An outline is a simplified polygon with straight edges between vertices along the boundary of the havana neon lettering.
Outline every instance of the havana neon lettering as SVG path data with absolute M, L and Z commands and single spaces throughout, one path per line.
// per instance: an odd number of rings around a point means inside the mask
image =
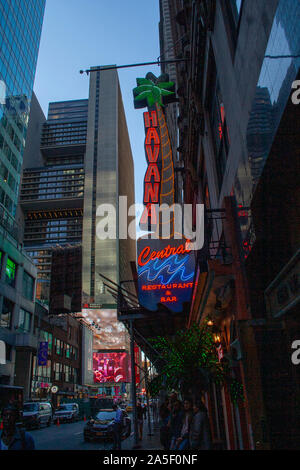
M 157 115 L 156 111 L 151 111 L 151 113 L 149 112 L 145 112 L 144 115 L 144 120 L 145 128 L 153 127 L 157 127 L 158 125 Z
M 148 246 L 143 249 L 140 254 L 138 258 L 138 262 L 139 266 L 145 266 L 150 260 L 157 259 L 164 259 L 177 254 L 183 254 L 188 253 L 192 250 L 189 249 L 189 245 L 190 241 L 187 241 L 185 245 L 183 244 L 178 247 L 171 247 L 169 244 L 167 247 L 162 250 L 157 252 L 153 250 L 152 254 L 151 252 L 150 254 L 150 247 Z
M 157 214 L 155 205 L 152 203 L 148 203 L 145 208 L 143 212 L 140 220 L 140 224 L 147 224 L 149 218 L 151 221 L 151 225 L 156 225 L 157 223 Z
M 150 163 L 147 170 L 145 177 L 145 183 L 149 183 L 150 182 L 152 177 L 154 178 L 154 182 L 160 182 L 160 174 L 158 168 L 156 164 Z
M 160 149 L 160 145 L 156 144 L 152 147 L 150 144 L 146 144 L 145 146 L 146 150 L 146 154 L 148 158 L 148 163 L 152 164 L 157 162 L 158 157 Z
M 140 225 L 147 225 L 150 219 L 151 225 L 157 225 L 157 209 L 151 204 L 157 204 L 159 201 L 159 196 L 161 177 L 157 164 L 160 152 L 160 137 L 157 129 L 158 125 L 158 120 L 156 111 L 144 112 L 145 136 L 145 150 L 148 166 L 144 180 L 144 205 L 146 206 L 142 214 L 140 221 Z
M 153 203 L 158 203 L 158 199 L 160 184 L 158 183 L 149 183 L 145 183 L 145 191 L 144 202 L 147 203 L 151 201 Z

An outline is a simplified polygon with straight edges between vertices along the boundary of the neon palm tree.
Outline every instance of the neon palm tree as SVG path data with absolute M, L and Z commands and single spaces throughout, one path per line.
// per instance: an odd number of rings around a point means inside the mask
M 150 108 L 156 104 L 164 107 L 163 101 L 163 97 L 167 97 L 173 95 L 175 95 L 174 91 L 168 90 L 174 88 L 174 82 L 162 81 L 166 75 L 162 75 L 157 78 L 152 74 L 147 74 L 145 78 L 137 78 L 137 87 L 133 89 L 135 107 L 144 107 L 146 102 L 148 107 Z
M 160 199 L 160 204 L 166 204 L 171 207 L 174 203 L 174 172 L 171 143 L 164 113 L 163 108 L 165 104 L 177 101 L 174 90 L 175 84 L 170 81 L 167 74 L 163 74 L 157 78 L 154 74 L 148 73 L 145 78 L 137 78 L 137 87 L 133 89 L 134 103 L 135 108 L 139 108 L 148 107 L 148 111 L 156 109 L 157 113 L 161 140 L 162 168 Z M 171 234 L 174 234 L 173 219 L 165 223 L 171 223 Z

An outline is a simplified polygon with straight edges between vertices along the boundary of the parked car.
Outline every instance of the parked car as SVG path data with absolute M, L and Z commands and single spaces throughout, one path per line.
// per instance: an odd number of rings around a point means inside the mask
M 79 407 L 77 403 L 66 403 L 60 405 L 55 412 L 53 417 L 53 421 L 56 425 L 59 419 L 59 422 L 73 422 L 79 419 Z
M 113 440 L 112 427 L 114 420 L 116 416 L 116 411 L 112 409 L 108 409 L 106 410 L 102 410 L 95 415 L 95 417 L 90 419 L 86 424 L 84 428 L 84 439 L 87 443 L 91 440 Z M 123 409 L 124 417 L 121 438 L 123 440 L 130 436 L 131 430 L 131 420 Z
M 52 407 L 50 403 L 46 402 L 25 402 L 23 406 L 23 423 L 26 428 L 39 428 L 43 424 L 50 426 L 52 419 Z

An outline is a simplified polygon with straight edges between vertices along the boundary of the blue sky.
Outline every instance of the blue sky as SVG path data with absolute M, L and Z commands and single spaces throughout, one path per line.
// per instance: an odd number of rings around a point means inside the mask
M 159 0 L 46 0 L 46 6 L 34 88 L 35 93 L 46 116 L 48 111 L 48 103 L 52 101 L 58 101 L 87 98 L 89 80 L 86 74 L 82 75 L 78 71 L 87 69 L 91 66 L 114 64 L 120 65 L 134 63 L 155 61 L 159 55 Z M 144 77 L 149 70 L 157 75 L 161 72 L 158 66 L 148 66 L 129 69 L 119 70 L 119 77 L 134 161 L 135 169 L 135 180 L 136 202 L 141 202 L 143 194 L 143 179 L 146 168 L 144 149 L 144 131 L 142 114 L 144 110 L 135 110 L 133 106 L 132 90 L 136 85 L 136 77 Z

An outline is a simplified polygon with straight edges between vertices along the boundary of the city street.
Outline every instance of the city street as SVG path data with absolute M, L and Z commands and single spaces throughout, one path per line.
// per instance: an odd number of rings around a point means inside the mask
M 85 421 L 80 421 L 73 423 L 63 423 L 58 426 L 53 424 L 49 427 L 42 427 L 39 429 L 28 430 L 34 439 L 36 450 L 112 450 L 112 442 L 103 441 L 85 442 L 83 438 L 83 429 L 85 425 Z M 148 422 L 144 420 L 143 436 L 143 440 L 140 444 L 142 449 L 160 449 L 158 425 L 157 422 L 151 419 L 151 429 L 152 433 L 149 437 L 149 431 Z M 134 444 L 133 432 L 131 432 L 131 436 L 122 442 L 122 450 L 131 450 Z M 131 420 L 132 418 L 132 414 L 130 414 Z
M 111 442 L 104 442 L 99 441 L 95 442 L 84 442 L 83 435 L 83 429 L 85 425 L 85 421 L 80 421 L 73 423 L 63 423 L 58 426 L 53 424 L 49 427 L 42 427 L 41 429 L 29 430 L 35 442 L 36 450 L 109 450 L 113 447 Z

